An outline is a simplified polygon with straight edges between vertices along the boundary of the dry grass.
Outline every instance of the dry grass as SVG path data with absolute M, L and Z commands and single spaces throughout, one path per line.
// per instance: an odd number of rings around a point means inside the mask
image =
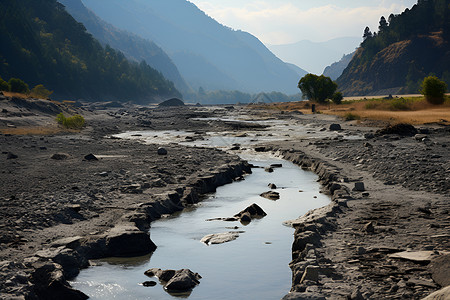
M 3 91 L 3 94 L 7 97 L 13 97 L 17 98 L 28 99 L 30 96 L 26 94 L 11 92 L 9 92 Z
M 423 96 L 406 96 L 402 99 L 396 98 L 390 100 L 381 98 L 361 99 L 354 98 L 350 100 L 346 99 L 341 105 L 329 104 L 316 104 L 316 110 L 320 113 L 339 116 L 345 119 L 350 114 L 362 120 L 372 120 L 383 121 L 391 123 L 408 123 L 416 125 L 431 123 L 439 123 L 450 124 L 450 98 L 448 95 L 446 101 L 443 105 L 434 105 L 427 103 Z M 306 114 L 311 114 L 311 103 L 307 101 L 299 101 L 301 102 L 281 103 L 275 103 L 263 105 L 254 105 L 255 108 L 263 108 L 271 110 L 300 111 Z
M 4 134 L 19 135 L 51 135 L 66 132 L 77 132 L 79 131 L 73 130 L 63 129 L 63 128 L 56 126 L 28 126 L 28 127 L 6 128 L 0 128 L 0 133 Z

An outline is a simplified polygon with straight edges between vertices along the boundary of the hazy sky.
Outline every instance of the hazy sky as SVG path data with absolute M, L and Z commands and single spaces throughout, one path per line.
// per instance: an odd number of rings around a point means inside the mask
M 336 37 L 353 36 L 362 36 L 365 26 L 369 26 L 372 31 L 377 30 L 379 18 L 383 15 L 387 18 L 391 13 L 400 13 L 416 4 L 418 0 L 295 0 L 188 0 L 195 4 L 202 10 L 219 22 L 234 29 L 238 29 L 249 32 L 258 37 L 263 42 L 267 44 L 282 44 L 293 43 L 306 39 L 317 42 L 325 41 Z

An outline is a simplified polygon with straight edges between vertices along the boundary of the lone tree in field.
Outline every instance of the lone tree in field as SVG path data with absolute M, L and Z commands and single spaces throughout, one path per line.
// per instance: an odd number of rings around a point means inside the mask
M 319 76 L 313 74 L 308 74 L 299 80 L 298 87 L 301 91 L 304 99 L 308 98 L 309 99 L 315 101 L 319 103 L 325 103 L 328 98 L 331 98 L 336 91 L 337 87 L 337 84 L 331 80 L 332 79 L 323 75 Z
M 435 76 L 430 76 L 425 78 L 422 84 L 420 92 L 424 95 L 427 101 L 432 104 L 441 104 L 445 101 L 444 96 L 445 92 L 447 91 L 447 87 L 446 83 L 440 80 Z

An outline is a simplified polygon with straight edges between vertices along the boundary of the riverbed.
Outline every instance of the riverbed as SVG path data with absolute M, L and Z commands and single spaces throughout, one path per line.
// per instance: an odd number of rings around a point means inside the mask
M 190 295 L 177 295 L 191 299 L 239 299 L 243 298 L 260 299 L 279 299 L 289 292 L 291 284 L 291 271 L 288 265 L 291 259 L 291 250 L 293 229 L 282 225 L 284 221 L 297 218 L 311 209 L 323 206 L 329 203 L 329 197 L 318 192 L 320 188 L 315 174 L 302 170 L 291 163 L 274 157 L 247 155 L 243 157 L 259 168 L 253 168 L 253 174 L 246 176 L 244 180 L 221 187 L 204 201 L 176 215 L 153 222 L 150 232 L 150 237 L 159 248 L 150 256 L 131 259 L 108 259 L 95 262 L 96 266 L 84 270 L 72 283 L 74 287 L 83 291 L 93 299 L 172 299 L 176 297 L 165 292 L 161 285 L 146 287 L 139 285 L 144 281 L 157 279 L 145 277 L 144 272 L 150 268 L 173 269 L 187 268 L 202 275 L 201 284 L 195 288 Z M 253 203 L 257 204 L 268 214 L 263 219 L 255 220 L 246 226 L 237 222 L 205 221 L 212 218 L 231 217 Z M 206 245 L 200 242 L 201 238 L 208 234 L 226 232 L 231 231 L 240 233 L 239 239 L 220 245 Z M 268 183 L 277 184 L 275 191 L 280 193 L 280 200 L 274 201 L 261 197 L 260 194 L 270 190 Z M 263 168 L 272 164 L 282 164 L 282 168 L 275 168 L 273 173 L 266 172 Z

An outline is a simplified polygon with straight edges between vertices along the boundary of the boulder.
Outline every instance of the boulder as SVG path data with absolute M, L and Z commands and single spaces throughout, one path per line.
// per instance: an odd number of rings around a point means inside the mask
M 188 291 L 192 289 L 197 286 L 200 282 L 198 281 L 202 278 L 201 277 L 198 273 L 194 273 L 188 269 L 181 269 L 183 270 L 176 271 L 175 275 L 170 279 L 164 287 L 169 291 L 182 292 Z
M 150 253 L 156 249 L 156 246 L 151 240 L 148 233 L 140 230 L 136 227 L 132 225 L 123 224 L 119 224 L 114 227 L 107 232 L 105 239 L 105 256 L 120 257 L 131 257 L 140 255 L 144 255 Z
M 82 300 L 90 298 L 82 292 L 72 288 L 66 280 L 63 274 L 62 267 L 58 264 L 50 262 L 37 262 L 32 265 L 36 269 L 29 280 L 34 284 L 34 289 L 38 299 L 61 299 Z
M 444 288 L 433 293 L 429 295 L 423 299 L 421 300 L 443 300 L 450 299 L 450 286 L 448 286 Z
M 254 203 L 239 213 L 234 216 L 240 218 L 243 214 L 248 213 L 253 218 L 261 218 L 267 215 L 263 210 L 261 207 Z
M 342 129 L 340 125 L 341 124 L 331 124 L 329 128 L 330 131 L 338 131 L 342 130 Z
M 278 192 L 272 191 L 267 191 L 269 192 L 265 192 L 259 195 L 262 196 L 260 197 L 266 198 L 270 200 L 278 200 L 280 197 Z
M 432 275 L 432 277 L 434 281 L 435 282 L 441 286 L 445 287 L 450 285 L 450 278 L 449 274 L 450 270 L 450 254 L 446 254 L 435 258 L 431 262 L 429 269 Z
M 167 153 L 168 153 L 166 149 L 162 147 L 159 147 L 157 151 L 157 154 L 160 155 L 167 155 Z
M 240 233 L 236 232 L 227 232 L 223 233 L 211 234 L 204 236 L 200 241 L 208 245 L 215 244 L 220 244 L 232 241 L 238 238 Z
M 183 106 L 185 105 L 183 101 L 177 98 L 172 98 L 167 100 L 166 100 L 158 104 L 158 106 L 163 107 L 170 107 L 179 106 Z

